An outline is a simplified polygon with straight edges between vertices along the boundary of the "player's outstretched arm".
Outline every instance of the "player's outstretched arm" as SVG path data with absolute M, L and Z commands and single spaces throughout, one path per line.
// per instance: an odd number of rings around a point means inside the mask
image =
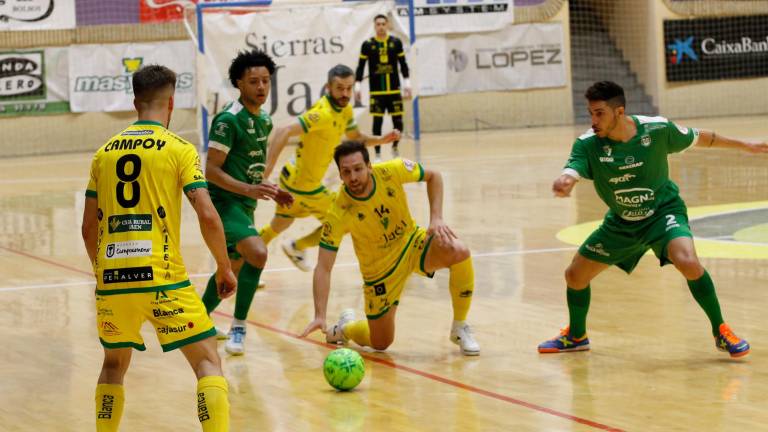
M 434 236 L 435 240 L 440 244 L 447 244 L 457 237 L 448 226 L 444 223 L 442 214 L 443 204 L 443 192 L 444 188 L 441 174 L 438 171 L 424 169 L 424 180 L 427 185 L 427 191 L 430 210 L 430 220 L 429 227 L 427 231 L 428 236 Z
M 206 176 L 207 180 L 224 189 L 231 192 L 254 199 L 260 200 L 274 199 L 278 193 L 278 187 L 268 182 L 254 185 L 237 180 L 226 172 L 222 168 L 227 156 L 223 151 L 213 148 L 209 148 L 206 164 Z
M 401 131 L 394 129 L 386 135 L 380 136 L 370 136 L 360 132 L 359 128 L 348 130 L 345 135 L 348 139 L 365 142 L 363 143 L 367 146 L 375 146 L 389 143 L 401 140 Z
M 281 153 L 288 142 L 290 137 L 302 135 L 303 130 L 302 126 L 298 120 L 293 124 L 281 127 L 276 130 L 269 145 L 267 152 L 267 162 L 263 178 L 268 179 L 274 169 L 274 168 Z
M 92 197 L 86 197 L 82 224 L 81 229 L 82 236 L 84 241 L 86 250 L 92 265 L 95 261 L 97 250 L 98 226 L 98 202 L 96 198 Z
M 720 135 L 713 131 L 703 130 L 699 130 L 699 138 L 697 143 L 697 147 L 712 148 L 726 148 L 742 150 L 752 153 L 768 153 L 768 142 L 748 142 L 736 139 L 730 138 Z
M 320 329 L 324 334 L 326 331 L 326 320 L 327 304 L 330 290 L 331 272 L 337 256 L 337 252 L 320 247 L 318 254 L 318 261 L 314 271 L 313 282 L 313 292 L 315 316 L 313 320 L 304 330 L 301 337 L 305 337 L 316 330 Z
M 578 179 L 568 174 L 563 174 L 555 180 L 552 187 L 553 192 L 556 197 L 569 197 Z
M 213 255 L 217 265 L 216 278 L 220 298 L 226 298 L 230 296 L 235 292 L 237 285 L 237 280 L 231 269 L 231 265 L 228 257 L 225 237 L 222 223 L 218 213 L 212 203 L 210 197 L 208 190 L 203 188 L 194 188 L 187 191 L 186 194 L 191 204 L 197 215 L 202 235 L 207 246 Z

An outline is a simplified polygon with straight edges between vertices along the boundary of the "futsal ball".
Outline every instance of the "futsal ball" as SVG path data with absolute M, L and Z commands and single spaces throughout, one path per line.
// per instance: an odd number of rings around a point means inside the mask
M 350 390 L 357 386 L 363 379 L 365 372 L 364 362 L 359 353 L 351 349 L 345 348 L 341 348 L 333 351 L 325 358 L 323 369 L 325 378 L 328 383 L 337 390 L 344 391 Z

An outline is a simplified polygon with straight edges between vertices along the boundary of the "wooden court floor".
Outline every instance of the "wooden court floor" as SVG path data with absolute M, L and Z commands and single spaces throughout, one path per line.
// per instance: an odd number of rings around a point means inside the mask
M 758 255 L 741 258 L 719 258 L 717 245 L 703 262 L 714 278 L 727 322 L 753 345 L 751 357 L 737 362 L 715 349 L 706 318 L 689 294 L 685 281 L 670 265 L 660 270 L 654 257 L 646 256 L 630 278 L 614 268 L 595 279 L 588 325 L 593 351 L 560 355 L 538 355 L 535 347 L 567 322 L 563 273 L 576 248 L 555 236 L 570 226 L 600 219 L 605 210 L 588 181 L 582 182 L 571 199 L 554 199 L 549 188 L 568 156 L 571 142 L 584 128 L 562 127 L 469 133 L 431 134 L 423 138 L 418 156 L 425 166 L 442 171 L 446 188 L 444 219 L 473 250 L 477 288 L 469 318 L 483 351 L 478 358 L 464 358 L 448 339 L 451 318 L 447 270 L 430 280 L 413 276 L 401 300 L 396 341 L 386 353 L 362 352 L 366 360 L 366 378 L 354 392 L 337 393 L 324 382 L 321 366 L 330 349 L 317 334 L 305 340 L 296 337 L 312 317 L 311 274 L 295 270 L 279 249 L 280 239 L 309 232 L 316 222 L 302 220 L 270 246 L 266 289 L 258 291 L 250 313 L 245 357 L 228 357 L 220 345 L 226 377 L 230 383 L 232 431 L 745 431 L 768 430 L 768 334 L 768 273 L 765 259 Z M 93 392 L 102 357 L 95 326 L 94 286 L 79 231 L 90 154 L 71 154 L 0 161 L 0 431 L 93 431 Z M 196 415 L 195 377 L 179 352 L 163 354 L 150 328 L 143 329 L 149 351 L 135 354 L 127 378 L 123 431 L 199 431 Z M 671 158 L 672 174 L 690 208 L 768 200 L 768 157 L 694 149 Z M 343 243 L 333 276 L 328 321 L 348 306 L 362 312 L 362 290 L 349 238 Z M 192 213 L 187 205 L 182 230 L 184 259 L 195 284 L 201 288 L 213 267 Z M 681 124 L 715 129 L 718 133 L 757 140 L 768 138 L 768 117 L 690 120 Z M 429 222 L 425 186 L 415 184 L 408 189 L 414 216 L 420 224 Z M 223 329 L 228 329 L 233 302 L 227 300 L 213 318 Z M 257 226 L 270 218 L 274 207 L 268 204 L 256 209 Z M 764 246 L 758 240 L 736 243 L 745 250 L 756 251 Z M 402 143 L 404 156 L 416 157 L 413 142 Z M 712 229 L 728 232 L 727 217 Z

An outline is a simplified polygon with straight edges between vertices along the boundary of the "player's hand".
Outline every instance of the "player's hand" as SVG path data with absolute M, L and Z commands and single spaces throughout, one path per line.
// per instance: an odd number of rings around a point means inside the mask
M 447 245 L 457 239 L 457 237 L 450 228 L 446 225 L 442 219 L 432 219 L 430 223 L 427 233 L 427 237 L 433 236 L 435 241 L 436 241 L 441 245 Z
M 768 142 L 764 142 L 762 143 L 747 143 L 747 145 L 746 149 L 748 152 L 757 154 L 762 153 L 768 153 Z
M 218 295 L 221 299 L 225 299 L 231 296 L 236 292 L 237 286 L 237 279 L 236 277 L 230 267 L 230 269 L 224 271 L 218 270 L 215 274 Z
M 256 185 L 251 185 L 247 194 L 247 196 L 253 199 L 260 200 L 265 200 L 274 199 L 278 193 L 279 189 L 276 185 L 268 182 L 263 182 Z
M 304 338 L 313 332 L 319 329 L 324 335 L 326 331 L 326 322 L 324 318 L 316 318 L 311 322 L 310 322 L 303 332 L 300 337 Z
M 553 193 L 558 197 L 569 197 L 571 192 L 575 185 L 577 181 L 574 177 L 564 174 L 555 180 L 552 187 Z
M 409 87 L 404 87 L 403 90 L 402 95 L 404 99 L 411 99 L 412 97 L 412 89 Z
M 390 143 L 395 141 L 399 141 L 401 138 L 401 131 L 397 130 L 398 129 L 393 129 L 392 131 L 382 137 L 382 144 Z
M 274 201 L 280 206 L 285 207 L 291 207 L 294 201 L 293 195 L 288 192 L 278 188 L 278 194 L 274 197 Z

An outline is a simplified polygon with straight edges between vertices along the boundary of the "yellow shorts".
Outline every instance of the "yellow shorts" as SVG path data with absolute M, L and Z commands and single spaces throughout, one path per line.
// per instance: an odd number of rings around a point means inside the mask
M 307 192 L 299 191 L 291 188 L 281 181 L 280 185 L 294 196 L 294 201 L 291 207 L 277 206 L 275 216 L 290 218 L 304 218 L 312 216 L 321 221 L 322 221 L 336 198 L 336 192 L 332 192 L 323 186 L 313 191 Z
M 144 321 L 149 320 L 153 325 L 164 352 L 172 350 L 216 335 L 214 325 L 193 286 L 167 291 L 96 296 L 97 322 L 99 336 L 102 346 L 110 349 L 131 347 L 143 352 L 146 348 L 140 330 Z
M 384 315 L 391 307 L 399 304 L 399 299 L 409 276 L 413 273 L 432 278 L 435 273 L 427 273 L 424 268 L 424 261 L 433 237 L 427 238 L 426 228 L 418 228 L 407 245 L 405 252 L 394 266 L 382 277 L 373 281 L 365 281 L 363 287 L 364 291 L 365 311 L 368 319 L 376 319 Z

